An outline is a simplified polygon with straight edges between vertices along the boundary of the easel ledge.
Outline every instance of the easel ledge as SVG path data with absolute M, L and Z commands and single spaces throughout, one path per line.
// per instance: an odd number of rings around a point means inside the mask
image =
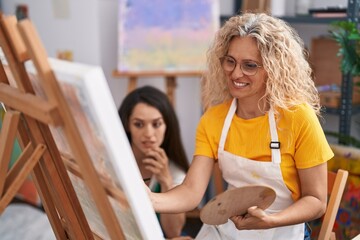
M 195 77 L 202 76 L 203 72 L 204 71 L 197 71 L 193 70 L 187 71 L 122 71 L 114 70 L 113 73 L 113 77 Z
M 203 75 L 203 71 L 197 71 L 193 70 L 185 71 L 122 71 L 114 70 L 112 75 L 116 78 L 128 78 L 128 87 L 127 91 L 128 93 L 134 90 L 137 86 L 137 81 L 139 77 L 143 78 L 160 77 L 165 78 L 166 82 L 166 92 L 169 99 L 173 106 L 175 106 L 175 99 L 176 77 L 197 77 L 201 78 Z

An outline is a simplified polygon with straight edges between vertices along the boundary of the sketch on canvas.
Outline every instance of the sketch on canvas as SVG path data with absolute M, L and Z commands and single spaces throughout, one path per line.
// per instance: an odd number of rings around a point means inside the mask
M 119 41 L 118 64 L 118 71 L 150 70 L 184 71 L 193 70 L 200 71 L 204 70 L 206 59 L 206 52 L 214 36 L 215 31 L 219 28 L 220 17 L 219 12 L 218 0 L 179 0 L 175 1 L 161 0 L 150 1 L 144 0 L 120 0 L 119 6 L 118 37 Z
M 119 117 L 102 69 L 96 66 L 92 66 L 49 58 L 49 61 L 76 122 L 95 168 L 100 174 L 107 186 L 117 189 L 116 196 L 109 195 L 109 200 L 120 223 L 126 239 L 163 239 L 163 235 L 150 201 L 144 188 L 143 181 Z M 110 239 L 89 191 L 81 178 L 72 172 L 68 171 L 71 180 L 85 215 L 92 231 L 103 239 Z M 56 143 L 62 155 L 66 158 L 71 159 L 72 154 L 64 133 L 61 127 L 50 127 Z M 26 68 L 35 91 L 37 95 L 46 97 L 40 85 L 37 74 L 32 62 L 26 62 Z M 6 74 L 11 75 L 9 69 Z

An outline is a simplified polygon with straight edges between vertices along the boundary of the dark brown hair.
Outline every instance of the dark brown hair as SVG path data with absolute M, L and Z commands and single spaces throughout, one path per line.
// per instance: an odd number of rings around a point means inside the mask
M 177 117 L 175 112 L 167 96 L 161 91 L 156 88 L 149 86 L 143 86 L 145 87 L 138 88 L 128 94 L 123 101 L 118 111 L 121 120 L 130 143 L 132 142 L 130 133 L 129 128 L 129 119 L 132 113 L 135 106 L 139 103 L 144 103 L 153 107 L 157 109 L 161 113 L 165 123 L 167 127 L 166 128 L 165 134 L 163 142 L 161 146 L 165 151 L 170 161 L 174 162 L 178 166 L 186 172 L 189 167 L 189 165 L 181 139 L 180 129 Z

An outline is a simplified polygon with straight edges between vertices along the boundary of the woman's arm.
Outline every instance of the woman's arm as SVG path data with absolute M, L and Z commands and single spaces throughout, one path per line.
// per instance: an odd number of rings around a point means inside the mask
M 183 183 L 177 186 L 169 191 L 165 193 L 155 193 L 149 192 L 150 198 L 152 202 L 154 208 L 156 212 L 163 213 L 183 213 L 192 210 L 197 207 L 201 200 L 203 196 L 208 185 L 209 180 L 211 176 L 214 164 L 214 159 L 208 157 L 202 156 L 195 156 L 193 159 L 189 169 Z
M 186 218 L 185 213 L 169 214 L 164 213 L 160 214 L 160 222 L 164 233 L 166 237 L 171 238 L 176 237 L 181 235 L 181 232 L 185 224 L 186 220 Z
M 259 208 L 249 208 L 247 216 L 237 216 L 230 218 L 235 224 L 238 229 L 264 229 L 289 225 L 307 222 L 320 217 L 325 213 L 327 202 L 327 163 L 322 164 L 308 169 L 298 169 L 301 187 L 301 198 L 289 207 L 278 213 L 269 215 Z
M 180 236 L 186 221 L 186 218 L 185 213 L 170 214 L 166 213 L 163 213 L 159 215 L 162 229 L 166 237 L 171 238 Z M 162 181 L 161 184 L 161 192 L 166 192 L 173 188 L 174 184 L 174 180 L 173 177 L 177 178 L 175 177 L 180 174 L 181 174 L 183 180 L 185 174 L 181 169 L 179 174 L 175 170 L 172 171 L 168 168 L 172 168 L 169 165 L 167 166 L 168 172 L 171 172 L 171 174 L 168 174 L 169 176 L 167 181 Z
M 311 168 L 305 169 L 299 169 L 298 171 L 300 180 L 301 190 L 301 198 L 292 205 L 286 209 L 275 216 L 274 215 L 277 224 L 276 225 L 280 226 L 299 223 L 303 222 L 307 222 L 318 218 L 322 216 L 325 212 L 327 204 L 327 162 L 322 164 Z

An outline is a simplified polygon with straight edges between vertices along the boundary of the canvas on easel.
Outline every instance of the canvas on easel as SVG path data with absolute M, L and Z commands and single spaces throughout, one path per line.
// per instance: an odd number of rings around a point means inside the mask
M 29 20 L 25 20 L 15 25 L 19 30 L 26 47 L 26 52 L 22 56 L 29 55 L 31 60 L 23 61 L 26 57 L 21 58 L 20 50 L 22 45 L 17 30 L 11 22 L 5 24 L 5 31 L 12 42 L 12 49 L 15 53 L 15 61 L 5 46 L 5 55 L 2 59 L 3 69 L 7 79 L 14 79 L 12 86 L 0 82 L 0 101 L 4 101 L 11 109 L 17 107 L 24 111 L 24 100 L 21 91 L 13 96 L 18 96 L 22 104 L 17 105 L 10 101 L 4 90 L 15 89 L 14 85 L 20 88 L 26 89 L 25 84 L 31 84 L 32 90 L 28 94 L 35 97 L 38 101 L 57 106 L 60 119 L 50 119 L 57 121 L 57 125 L 48 124 L 49 132 L 61 157 L 62 163 L 67 170 L 67 175 L 62 176 L 70 180 L 65 186 L 72 188 L 81 206 L 81 210 L 74 210 L 76 214 L 83 215 L 95 238 L 106 239 L 163 239 L 161 230 L 143 184 L 142 179 L 120 120 L 103 73 L 100 67 L 68 62 L 47 58 L 46 53 L 37 37 L 36 32 Z M 18 76 L 19 72 L 14 65 L 23 67 L 29 82 L 23 83 Z M 67 215 L 67 211 L 61 211 L 61 205 L 54 203 L 44 209 L 54 208 L 62 215 Z M 40 190 L 45 206 L 51 194 L 47 193 L 42 194 Z M 37 116 L 28 116 L 29 112 L 21 112 L 28 119 L 38 121 Z M 72 224 L 62 225 L 65 231 L 72 228 Z M 56 216 L 49 216 L 50 222 L 57 221 Z M 18 65 L 12 63 L 17 61 Z
M 73 115 L 77 126 L 95 167 L 100 174 L 103 181 L 109 189 L 118 189 L 116 195 L 109 191 L 110 195 L 109 199 L 123 228 L 126 239 L 141 239 L 141 230 L 148 234 L 156 229 L 157 220 L 143 187 L 141 176 L 125 133 L 123 129 L 103 73 L 101 68 L 82 64 L 63 61 L 55 59 L 49 59 L 50 63 Z M 103 225 L 97 222 L 98 214 L 91 197 L 81 179 L 76 174 L 76 169 L 71 166 L 72 153 L 64 134 L 61 129 L 50 127 L 57 145 L 64 158 L 71 173 L 70 177 L 91 227 L 99 232 L 101 236 L 107 235 Z M 29 62 L 26 67 L 38 95 L 43 91 L 39 89 L 35 67 Z M 143 226 L 139 230 L 138 225 Z
M 205 67 L 207 49 L 210 44 L 213 37 L 220 24 L 219 9 L 219 0 L 176 0 L 178 1 L 156 0 L 156 8 L 153 1 L 140 0 L 119 0 L 118 39 L 118 65 L 117 69 L 119 72 L 136 71 L 173 71 L 177 72 L 184 71 L 203 71 Z

